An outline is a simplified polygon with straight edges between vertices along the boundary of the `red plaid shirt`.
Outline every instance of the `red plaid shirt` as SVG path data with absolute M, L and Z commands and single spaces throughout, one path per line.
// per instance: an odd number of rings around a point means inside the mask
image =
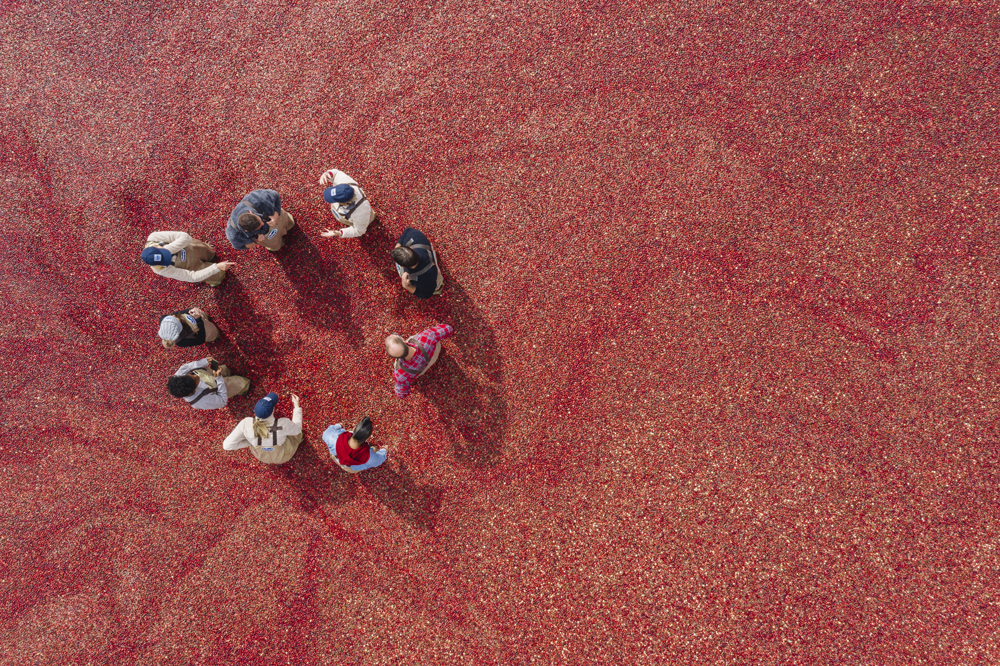
M 418 375 L 427 365 L 430 361 L 437 344 L 450 336 L 454 333 L 454 329 L 451 325 L 439 324 L 416 335 L 407 343 L 417 349 L 411 360 L 400 359 L 394 368 L 395 392 L 398 397 L 403 398 L 407 397 L 411 391 L 411 385 Z M 404 368 L 411 371 L 407 373 Z

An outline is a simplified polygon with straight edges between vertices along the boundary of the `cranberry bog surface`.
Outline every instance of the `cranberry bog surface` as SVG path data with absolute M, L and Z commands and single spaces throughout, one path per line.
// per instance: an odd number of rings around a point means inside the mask
M 5 232 L 0 251 L 3 433 L 0 437 L 0 665 L 305 664 L 994 664 L 1000 661 L 998 599 L 998 116 L 1000 8 L 992 2 L 653 2 L 145 1 L 0 1 L 0 122 Z M 290 392 L 302 395 L 306 439 L 288 465 L 264 466 L 246 451 L 224 452 L 221 440 L 268 390 L 282 394 L 278 415 L 291 416 Z M 178 228 L 208 242 L 237 266 L 217 289 L 158 278 L 137 258 L 147 233 Z M 299 224 L 280 253 L 233 251 L 222 234 L 226 216 L 242 195 L 254 188 L 276 188 Z M 215 412 L 196 412 L 166 393 L 166 376 L 209 352 L 254 382 L 250 394 Z M 456 326 L 440 360 L 406 401 L 395 398 L 382 340 L 390 332 L 411 334 L 438 322 Z M 420 302 L 401 290 L 388 251 L 407 225 L 428 233 L 447 276 L 443 296 Z M 363 239 L 320 238 L 333 221 L 316 181 L 331 166 L 360 180 L 379 216 Z M 332 462 L 319 435 L 331 423 L 351 424 L 369 414 L 390 459 L 377 470 L 348 476 Z M 155 335 L 158 316 L 193 305 L 208 311 L 224 335 L 206 348 L 164 350 Z

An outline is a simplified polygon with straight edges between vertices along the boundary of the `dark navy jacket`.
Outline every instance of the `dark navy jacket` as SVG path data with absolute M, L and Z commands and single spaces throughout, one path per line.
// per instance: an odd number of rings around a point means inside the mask
M 281 207 L 280 195 L 275 190 L 260 189 L 255 190 L 244 196 L 231 213 L 226 229 L 227 238 L 235 249 L 242 250 L 253 244 L 257 237 L 245 233 L 238 225 L 237 220 L 244 212 L 252 212 L 261 217 L 265 222 L 275 213 L 280 211 Z

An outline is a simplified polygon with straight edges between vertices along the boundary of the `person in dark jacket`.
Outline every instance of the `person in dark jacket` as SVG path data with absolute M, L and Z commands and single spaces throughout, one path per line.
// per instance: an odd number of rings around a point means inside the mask
M 294 216 L 281 208 L 281 196 L 274 190 L 261 189 L 252 191 L 243 198 L 231 212 L 226 228 L 226 236 L 235 249 L 241 250 L 255 244 L 273 252 L 284 246 L 284 237 L 295 225 Z
M 204 311 L 197 306 L 160 317 L 158 334 L 165 348 L 182 347 L 192 347 L 216 340 L 220 334 L 219 330 Z
M 402 286 L 405 290 L 419 298 L 426 299 L 441 293 L 444 280 L 438 264 L 436 254 L 426 235 L 413 228 L 407 228 L 390 254 L 395 262 Z

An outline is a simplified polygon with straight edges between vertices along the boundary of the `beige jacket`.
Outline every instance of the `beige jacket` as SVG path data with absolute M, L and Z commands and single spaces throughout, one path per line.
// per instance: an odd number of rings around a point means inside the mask
M 272 435 L 261 439 L 260 447 L 266 450 L 283 445 L 288 437 L 292 437 L 301 433 L 303 416 L 301 407 L 295 407 L 292 419 L 282 418 L 276 420 L 274 416 L 264 419 L 272 429 Z M 247 417 L 240 421 L 223 443 L 223 450 L 236 450 L 252 446 L 257 447 L 258 443 L 257 437 L 252 430 L 255 417 Z
M 364 200 L 351 214 L 350 219 L 345 219 L 344 214 L 354 203 L 336 203 L 330 204 L 331 212 L 343 226 L 341 239 L 361 237 L 366 231 L 374 216 L 370 201 Z M 323 174 L 330 173 L 334 176 L 332 185 L 349 184 L 354 190 L 356 200 L 365 195 L 356 181 L 345 173 L 336 169 L 331 169 Z
M 160 276 L 191 283 L 197 283 L 205 281 L 220 271 L 215 263 L 198 270 L 190 270 L 173 266 L 150 266 L 152 270 Z M 173 255 L 177 255 L 195 242 L 188 233 L 176 231 L 158 231 L 150 234 L 147 238 L 146 247 L 153 245 L 161 245 Z

